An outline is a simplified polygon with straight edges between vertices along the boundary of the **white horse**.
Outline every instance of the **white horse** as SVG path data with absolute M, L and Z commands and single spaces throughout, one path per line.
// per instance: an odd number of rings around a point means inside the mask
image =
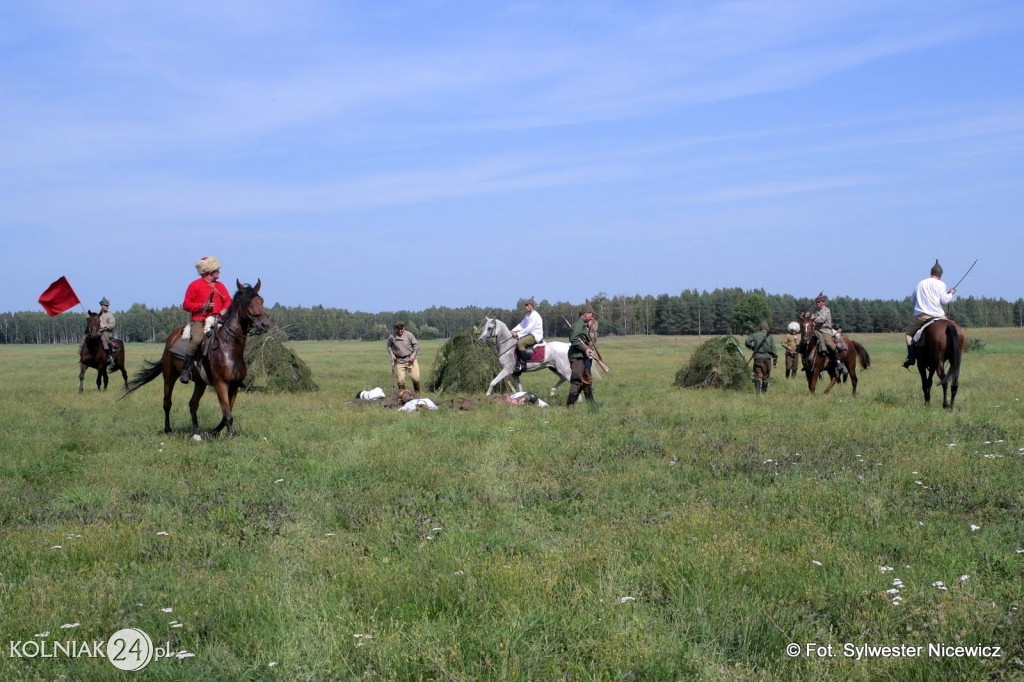
M 517 341 L 505 323 L 498 319 L 486 317 L 483 330 L 478 340 L 485 343 L 494 337 L 496 341 L 501 371 L 490 384 L 486 394 L 491 395 L 494 389 L 502 380 L 511 375 L 518 391 L 522 391 L 519 375 L 514 373 L 515 363 L 515 350 Z M 546 350 L 544 359 L 540 362 L 527 362 L 525 371 L 528 372 L 549 368 L 559 376 L 559 380 L 550 390 L 550 396 L 555 395 L 557 388 L 570 379 L 571 372 L 568 357 L 569 344 L 564 342 L 545 342 Z

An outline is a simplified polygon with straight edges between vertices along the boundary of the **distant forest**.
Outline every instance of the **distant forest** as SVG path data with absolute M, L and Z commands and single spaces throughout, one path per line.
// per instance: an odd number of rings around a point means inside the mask
M 774 332 L 781 332 L 801 312 L 813 309 L 813 299 L 731 288 L 710 291 L 685 290 L 677 295 L 613 296 L 598 294 L 589 300 L 598 312 L 601 335 L 715 335 L 748 333 L 758 320 L 768 319 Z M 524 312 L 519 300 L 516 309 L 469 307 L 456 308 L 434 307 L 425 310 L 370 313 L 317 306 L 310 308 L 275 305 L 267 310 L 273 325 L 286 331 L 291 340 L 375 340 L 387 338 L 395 321 L 400 320 L 421 339 L 448 338 L 460 330 L 478 326 L 486 315 L 495 316 L 512 325 L 518 323 Z M 85 328 L 85 314 L 76 309 L 50 319 L 44 312 L 0 313 L 0 344 L 79 343 Z M 828 302 L 836 324 L 849 332 L 893 332 L 903 330 L 913 314 L 909 297 L 899 301 L 837 297 Z M 134 304 L 128 310 L 114 311 L 117 321 L 116 336 L 130 342 L 151 342 L 164 340 L 170 331 L 187 323 L 187 314 L 176 306 L 153 310 L 142 304 Z M 1023 326 L 1024 322 L 1024 301 L 969 297 L 956 300 L 947 308 L 947 314 L 969 328 Z M 542 301 L 536 305 L 544 320 L 546 337 L 565 337 L 583 303 Z

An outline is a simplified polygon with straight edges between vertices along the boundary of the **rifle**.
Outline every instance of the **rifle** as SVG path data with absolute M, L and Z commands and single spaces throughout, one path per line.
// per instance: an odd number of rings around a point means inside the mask
M 587 343 L 584 343 L 587 349 L 587 355 L 598 363 L 602 370 L 607 373 L 610 373 L 611 369 L 604 361 L 596 347 L 596 344 L 592 345 Z M 571 328 L 572 326 L 564 316 L 562 316 L 563 321 Z

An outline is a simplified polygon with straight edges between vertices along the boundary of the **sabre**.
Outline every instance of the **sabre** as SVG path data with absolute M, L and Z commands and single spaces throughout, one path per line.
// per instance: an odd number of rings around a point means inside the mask
M 951 287 L 949 291 L 955 290 L 967 275 L 973 268 L 978 261 L 976 258 L 975 260 L 967 271 L 953 287 Z

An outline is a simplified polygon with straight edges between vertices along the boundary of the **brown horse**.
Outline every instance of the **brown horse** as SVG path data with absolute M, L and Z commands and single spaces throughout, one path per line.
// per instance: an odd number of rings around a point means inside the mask
M 204 343 L 203 357 L 195 362 L 192 373 L 194 388 L 189 405 L 194 438 L 200 439 L 197 411 L 200 401 L 208 385 L 212 385 L 216 391 L 222 412 L 222 419 L 212 432 L 216 435 L 226 426 L 229 437 L 234 435 L 232 409 L 238 391 L 245 379 L 247 371 L 244 355 L 247 335 L 263 333 L 269 329 L 269 320 L 264 310 L 264 299 L 258 294 L 262 283 L 258 280 L 255 286 L 244 285 L 236 279 L 237 291 L 230 306 Z M 164 393 L 165 433 L 171 433 L 170 418 L 173 390 L 182 369 L 184 351 L 173 351 L 175 344 L 180 341 L 183 329 L 178 329 L 168 335 L 161 361 L 146 361 L 144 368 L 135 375 L 125 392 L 125 397 L 162 374 L 164 382 Z
M 83 393 L 85 372 L 89 368 L 94 368 L 98 371 L 96 383 L 98 389 L 106 390 L 108 385 L 108 366 L 111 371 L 120 369 L 125 383 L 125 391 L 128 387 L 128 377 L 125 367 L 125 352 L 123 342 L 115 339 L 110 340 L 111 352 L 109 356 L 103 347 L 100 328 L 100 314 L 88 310 L 85 337 L 80 348 L 79 393 Z M 113 359 L 113 365 L 108 365 L 109 361 Z
M 800 313 L 802 338 L 797 350 L 801 353 L 803 368 L 806 373 L 810 392 L 815 393 L 817 382 L 822 371 L 827 371 L 831 380 L 824 392 L 826 396 L 840 380 L 834 361 L 819 349 L 812 318 L 806 313 Z M 869 369 L 871 360 L 867 350 L 859 343 L 848 337 L 844 337 L 847 345 L 846 349 L 839 352 L 839 357 L 848 369 L 853 396 L 855 397 L 858 383 L 857 372 L 857 363 L 859 359 L 864 369 Z
M 953 320 L 943 319 L 929 325 L 922 333 L 921 342 L 915 350 L 926 405 L 930 405 L 930 395 L 934 376 L 937 372 L 943 391 L 943 409 L 952 409 L 957 394 L 962 352 L 965 345 L 965 335 L 961 326 Z M 948 372 L 944 365 L 948 362 Z

